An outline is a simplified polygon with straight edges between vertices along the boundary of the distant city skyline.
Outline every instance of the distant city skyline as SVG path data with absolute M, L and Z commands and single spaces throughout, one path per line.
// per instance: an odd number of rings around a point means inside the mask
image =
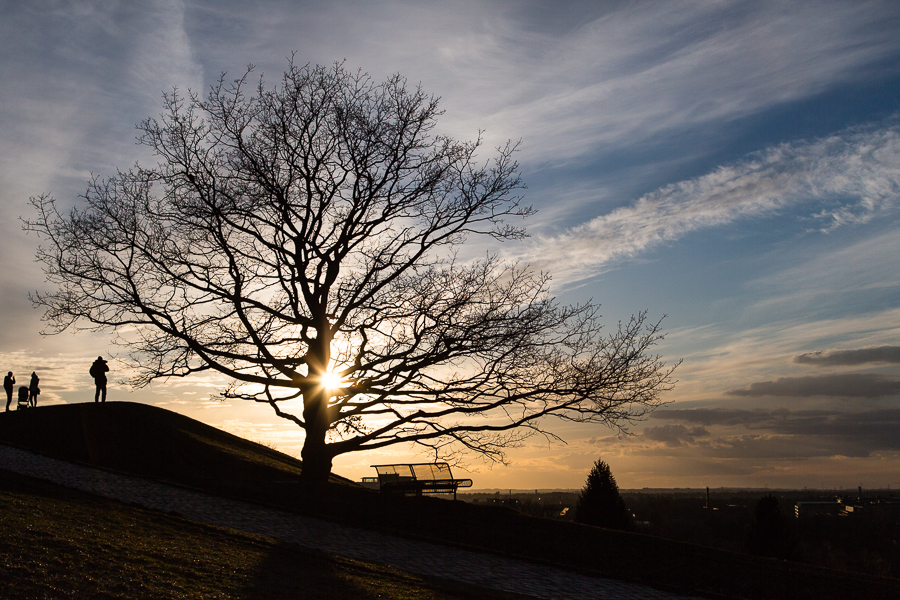
M 162 92 L 175 87 L 203 94 L 223 71 L 236 78 L 251 62 L 268 83 L 279 79 L 293 53 L 295 63 L 329 64 L 339 60 L 380 80 L 396 72 L 442 100 L 442 132 L 464 140 L 483 134 L 486 149 L 517 139 L 526 200 L 539 212 L 525 223 L 531 237 L 521 242 L 467 247 L 473 255 L 495 251 L 551 273 L 561 302 L 600 302 L 608 328 L 645 308 L 670 333 L 657 350 L 669 364 L 682 359 L 668 403 L 624 436 L 596 426 L 547 423 L 567 444 L 534 438 L 510 454 L 511 465 L 488 468 L 471 457 L 475 489 L 578 489 L 598 456 L 608 462 L 621 488 L 900 488 L 900 35 L 900 5 L 895 2 L 561 2 L 229 2 L 158 0 L 137 4 L 94 1 L 1 4 L 0 201 L 4 211 L 0 240 L 4 266 L 0 276 L 0 372 L 13 371 L 21 384 L 35 370 L 42 380 L 39 405 L 93 400 L 90 365 L 99 354 L 111 360 L 109 398 L 159 405 L 298 456 L 302 432 L 266 406 L 208 399 L 227 380 L 208 374 L 128 392 L 112 334 L 87 332 L 41 337 L 40 313 L 32 308 L 27 293 L 47 288 L 33 254 L 40 240 L 22 232 L 20 219 L 31 216 L 27 198 L 50 191 L 63 207 L 76 206 L 89 178 L 154 159 L 134 143 L 136 123 L 160 113 Z M 354 479 L 375 474 L 370 464 L 423 460 L 407 447 L 340 458 L 333 470 Z

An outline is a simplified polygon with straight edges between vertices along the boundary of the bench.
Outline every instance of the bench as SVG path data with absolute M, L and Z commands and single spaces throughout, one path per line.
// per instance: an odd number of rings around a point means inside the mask
M 434 463 L 403 464 L 381 465 L 371 465 L 377 471 L 380 490 L 386 493 L 421 496 L 423 494 L 446 493 L 452 492 L 455 500 L 458 487 L 472 487 L 472 479 L 454 479 L 448 462 Z

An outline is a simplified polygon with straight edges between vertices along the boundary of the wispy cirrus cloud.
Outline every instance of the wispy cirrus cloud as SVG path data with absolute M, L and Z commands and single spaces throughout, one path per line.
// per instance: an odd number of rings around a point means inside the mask
M 519 36 L 521 16 L 506 12 L 496 28 L 475 39 L 458 40 L 467 44 L 467 51 L 455 56 L 455 61 L 479 56 L 481 66 L 480 93 L 470 96 L 466 104 L 477 104 L 484 110 L 503 131 L 513 131 L 528 123 L 524 139 L 538 143 L 543 160 L 559 162 L 577 160 L 600 146 L 619 147 L 647 142 L 658 136 L 757 114 L 773 106 L 817 95 L 833 86 L 857 80 L 875 63 L 896 54 L 899 45 L 888 24 L 898 18 L 891 4 L 871 3 L 862 11 L 859 6 L 798 2 L 777 13 L 755 3 L 739 2 L 660 5 L 659 3 L 633 3 L 602 14 L 561 36 L 538 27 Z
M 487 129 L 487 148 L 508 138 L 524 138 L 522 157 L 531 165 L 582 162 L 599 148 L 617 148 L 651 142 L 666 132 L 683 131 L 757 114 L 771 107 L 812 97 L 834 87 L 865 79 L 872 69 L 898 55 L 900 44 L 895 34 L 898 11 L 893 3 L 794 2 L 777 8 L 756 2 L 677 3 L 637 2 L 623 4 L 558 2 L 550 9 L 542 4 L 505 1 L 449 0 L 441 3 L 308 1 L 300 12 L 290 3 L 239 2 L 193 3 L 189 29 L 195 32 L 203 62 L 213 74 L 224 68 L 233 73 L 249 60 L 276 74 L 282 70 L 284 57 L 296 49 L 298 60 L 325 63 L 346 58 L 351 67 L 369 71 L 378 79 L 398 71 L 441 97 L 447 113 L 440 125 L 457 137 L 470 138 L 481 128 Z
M 880 128 L 851 129 L 821 140 L 784 144 L 751 155 L 736 164 L 723 166 L 701 177 L 668 185 L 642 197 L 630 206 L 620 208 L 557 235 L 540 237 L 527 254 L 536 267 L 553 264 L 556 281 L 565 283 L 596 274 L 615 261 L 631 258 L 665 243 L 677 240 L 696 230 L 726 225 L 742 219 L 762 218 L 786 211 L 803 209 L 821 231 L 826 232 L 846 224 L 867 222 L 877 215 L 894 210 L 900 202 L 900 123 L 893 117 Z
M 105 176 L 150 154 L 134 144 L 136 122 L 160 111 L 161 92 L 173 86 L 203 88 L 203 70 L 195 59 L 185 27 L 186 6 L 184 0 L 151 0 L 140 4 L 87 0 L 78 2 L 47 2 L 7 3 L 0 7 L 0 62 L 0 149 L 0 177 L 4 182 L 0 200 L 6 218 L 0 220 L 0 251 L 6 267 L 0 285 L 8 325 L 0 334 L 0 343 L 18 346 L 39 327 L 36 314 L 27 299 L 27 291 L 42 286 L 42 273 L 33 264 L 36 236 L 24 236 L 18 217 L 29 217 L 28 197 L 50 191 L 66 206 L 76 203 L 92 172 Z

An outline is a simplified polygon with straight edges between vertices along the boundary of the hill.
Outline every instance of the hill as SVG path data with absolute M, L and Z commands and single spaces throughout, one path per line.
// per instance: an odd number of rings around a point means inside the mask
M 87 403 L 45 406 L 38 409 L 0 413 L 0 441 L 39 452 L 52 457 L 110 469 L 154 479 L 164 480 L 228 495 L 241 496 L 243 491 L 261 486 L 268 488 L 298 485 L 301 468 L 299 460 L 264 446 L 233 435 L 171 411 L 144 404 L 125 402 L 113 402 L 104 404 Z M 333 483 L 351 483 L 344 478 L 332 476 Z
M 525 600 L 525 597 L 405 572 L 389 567 L 312 551 L 293 544 L 208 525 L 65 488 L 52 483 L 0 470 L 0 529 L 4 537 L 0 549 L 0 599 L 9 600 L 56 599 L 155 600 L 178 599 L 263 600 L 292 599 L 341 600 L 347 598 L 366 600 Z
M 328 485 L 309 490 L 299 485 L 300 461 L 160 408 L 128 403 L 52 406 L 0 415 L 0 440 L 56 457 L 178 483 L 218 493 L 314 515 L 340 523 L 512 555 L 596 575 L 643 583 L 681 593 L 727 598 L 820 600 L 862 597 L 872 599 L 900 597 L 900 580 L 865 576 L 729 552 L 642 535 L 524 516 L 503 507 L 475 505 L 432 498 L 398 498 L 372 492 L 337 477 Z

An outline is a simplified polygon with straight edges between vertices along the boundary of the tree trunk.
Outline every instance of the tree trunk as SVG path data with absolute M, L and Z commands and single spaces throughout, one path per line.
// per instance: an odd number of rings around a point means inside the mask
M 304 420 L 306 424 L 306 436 L 301 455 L 303 464 L 301 476 L 301 481 L 308 484 L 319 484 L 327 482 L 331 472 L 333 455 L 327 450 L 326 437 L 329 425 L 327 410 L 328 396 L 323 390 L 311 390 L 304 394 Z
M 318 440 L 312 439 L 308 430 L 306 439 L 301 454 L 303 464 L 301 475 L 301 481 L 306 484 L 321 484 L 327 482 L 332 468 L 332 456 L 326 450 L 324 436 L 324 431 Z

